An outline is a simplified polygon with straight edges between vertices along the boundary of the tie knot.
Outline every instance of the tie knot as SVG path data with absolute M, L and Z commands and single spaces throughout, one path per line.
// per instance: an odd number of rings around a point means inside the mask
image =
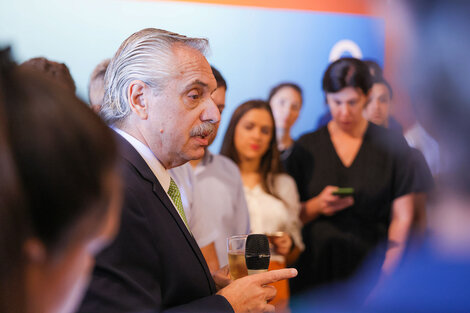
M 168 191 L 168 192 L 173 198 L 172 194 L 176 195 L 177 193 L 179 196 L 180 192 L 179 194 L 179 189 L 177 185 L 173 179 L 174 178 L 170 178 L 170 185 Z

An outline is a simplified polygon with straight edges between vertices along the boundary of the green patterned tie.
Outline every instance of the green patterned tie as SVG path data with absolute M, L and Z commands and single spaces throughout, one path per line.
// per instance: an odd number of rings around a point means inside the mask
M 180 192 L 177 185 L 173 179 L 172 177 L 170 180 L 170 185 L 167 193 L 171 198 L 176 207 L 176 208 L 180 215 L 188 230 L 189 230 L 188 222 L 187 221 L 183 207 Z

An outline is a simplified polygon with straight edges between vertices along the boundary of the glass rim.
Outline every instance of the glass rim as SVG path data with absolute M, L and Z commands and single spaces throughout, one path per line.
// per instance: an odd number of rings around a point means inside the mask
M 231 239 L 245 239 L 249 236 L 247 235 L 233 235 L 235 236 L 231 236 L 227 237 L 227 241 L 229 241 Z

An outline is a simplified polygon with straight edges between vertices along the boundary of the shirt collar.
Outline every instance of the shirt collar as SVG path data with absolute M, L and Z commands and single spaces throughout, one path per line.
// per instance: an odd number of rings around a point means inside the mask
M 142 157 L 158 180 L 162 186 L 165 191 L 168 191 L 170 184 L 170 176 L 168 172 L 165 168 L 150 149 L 149 147 L 134 137 L 126 132 L 117 128 L 113 127 L 111 128 L 115 131 L 130 143 L 137 151 Z

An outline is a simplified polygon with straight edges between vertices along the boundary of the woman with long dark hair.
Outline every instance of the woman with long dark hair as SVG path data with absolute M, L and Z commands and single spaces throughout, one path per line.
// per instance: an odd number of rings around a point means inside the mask
M 11 62 L 7 51 L 0 51 L 0 264 L 0 309 L 1 313 L 18 312 L 72 312 L 80 299 L 91 271 L 93 257 L 114 235 L 119 221 L 119 179 L 116 169 L 117 164 L 116 149 L 112 133 L 97 116 L 69 91 L 44 75 L 26 68 L 19 68 Z
M 291 263 L 303 248 L 303 244 L 300 237 L 300 222 L 298 218 L 300 207 L 297 189 L 294 180 L 282 171 L 279 159 L 279 152 L 277 148 L 274 120 L 269 103 L 259 100 L 253 100 L 241 104 L 234 112 L 224 138 L 221 154 L 228 157 L 234 161 L 240 169 L 250 216 L 251 231 L 255 233 L 264 233 L 272 236 L 272 242 L 276 256 L 272 256 L 272 260 L 284 267 L 286 263 Z M 283 281 L 284 286 L 278 286 L 287 294 L 287 282 Z
M 343 58 L 329 65 L 323 77 L 323 88 L 326 100 L 333 118 L 327 125 L 315 132 L 302 136 L 295 145 L 286 165 L 288 171 L 296 180 L 302 203 L 301 218 L 304 224 L 303 237 L 306 248 L 297 265 L 299 269 L 299 278 L 292 281 L 291 285 L 296 292 L 324 284 L 345 279 L 351 276 L 367 257 L 375 259 L 381 266 L 377 265 L 377 275 L 390 273 L 403 251 L 413 216 L 413 204 L 411 192 L 412 181 L 410 167 L 409 149 L 403 137 L 367 121 L 362 114 L 367 103 L 372 81 L 367 65 L 358 59 L 350 58 Z M 379 245 L 388 241 L 388 246 L 380 249 Z M 339 190 L 341 186 L 347 190 Z

